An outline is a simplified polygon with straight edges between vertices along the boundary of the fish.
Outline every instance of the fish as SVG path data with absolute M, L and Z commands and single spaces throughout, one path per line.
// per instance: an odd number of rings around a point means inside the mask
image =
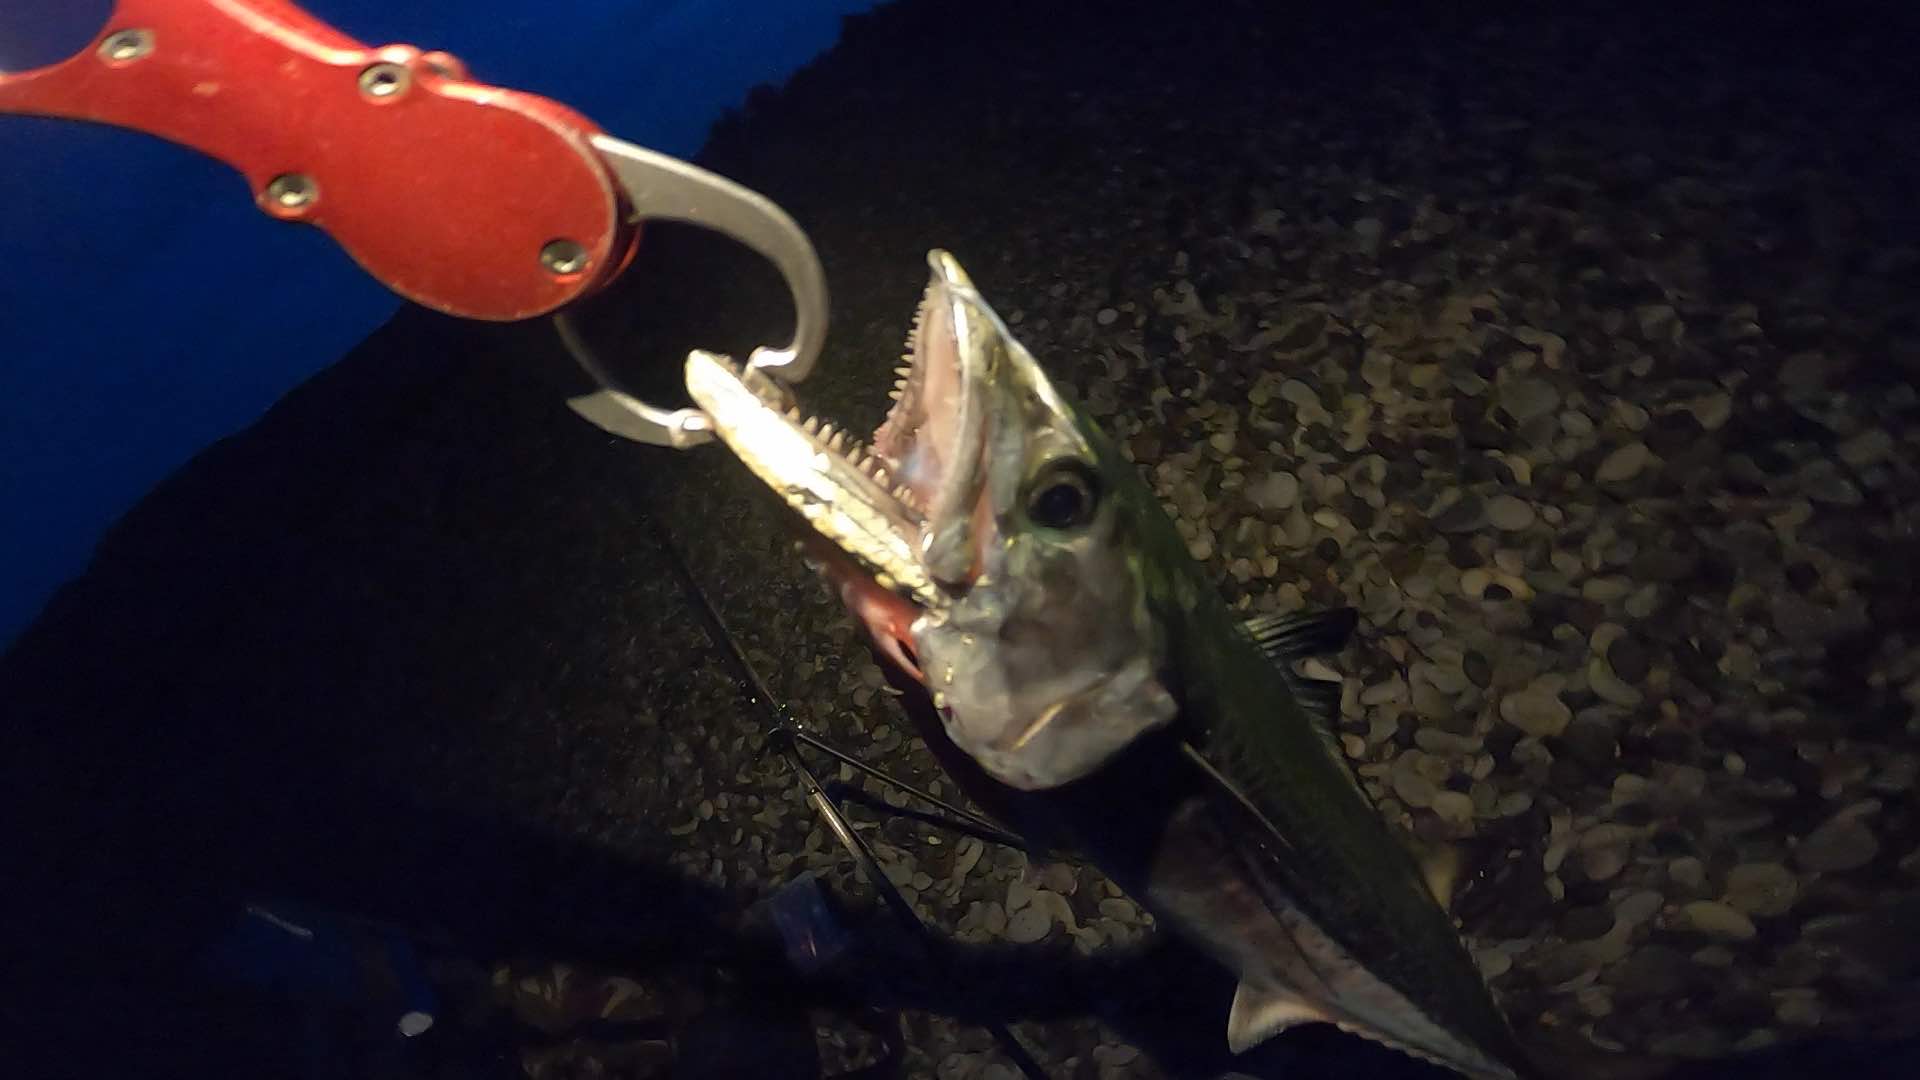
M 1085 859 L 1239 980 L 1226 1023 L 1227 1048 L 1238 1055 L 1297 1025 L 1324 1022 L 1471 1077 L 1504 1080 L 1531 1074 L 1526 1057 L 1445 909 L 1444 887 L 1393 832 L 1348 767 L 1333 732 L 1340 687 L 1300 674 L 1300 660 L 1337 653 L 1357 626 L 1353 609 L 1240 618 L 1194 558 L 1156 495 L 1098 424 L 1059 391 L 949 252 L 935 248 L 888 414 L 869 439 L 861 440 L 801 410 L 791 389 L 713 352 L 688 355 L 686 385 L 722 443 L 809 526 L 808 550 L 883 656 L 929 691 L 942 735 L 960 755 L 961 787 L 1024 834 Z

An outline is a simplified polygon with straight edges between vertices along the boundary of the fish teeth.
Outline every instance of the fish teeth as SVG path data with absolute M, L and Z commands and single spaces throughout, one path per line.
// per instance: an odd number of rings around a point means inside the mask
M 904 393 L 903 388 L 897 386 L 889 391 L 889 399 L 895 401 L 899 401 Z
M 797 405 L 795 406 L 790 406 L 784 410 L 785 417 L 791 421 L 798 422 L 802 422 L 802 415 Z
M 837 453 L 844 453 L 847 446 L 847 440 L 844 432 L 834 431 L 827 439 L 827 445 L 829 449 Z
M 802 428 L 808 435 L 817 436 L 821 430 L 822 426 L 820 420 L 816 417 L 809 416 L 803 421 Z

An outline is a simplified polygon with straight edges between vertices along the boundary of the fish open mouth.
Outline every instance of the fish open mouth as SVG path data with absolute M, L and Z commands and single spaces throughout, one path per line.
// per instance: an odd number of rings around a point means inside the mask
M 779 494 L 838 552 L 850 557 L 875 585 L 925 610 L 943 603 L 940 579 L 926 561 L 929 541 L 944 520 L 970 517 L 978 483 L 982 414 L 970 340 L 973 284 L 950 255 L 940 250 L 929 253 L 930 281 L 916 314 L 890 410 L 866 443 L 801 409 L 791 391 L 764 374 L 715 354 L 696 351 L 687 357 L 686 384 L 696 403 L 711 419 L 715 433 L 762 482 Z

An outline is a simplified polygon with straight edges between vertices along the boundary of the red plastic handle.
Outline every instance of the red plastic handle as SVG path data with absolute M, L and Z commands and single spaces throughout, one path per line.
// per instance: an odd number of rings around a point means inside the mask
M 457 59 L 403 45 L 370 50 L 283 0 L 122 0 L 90 49 L 55 65 L 0 78 L 0 110 L 100 122 L 143 131 L 196 149 L 238 168 L 268 215 L 322 227 L 370 273 L 402 296 L 451 315 L 512 321 L 549 312 L 611 280 L 631 257 L 637 230 L 624 222 L 623 195 L 588 140 L 600 130 L 591 121 L 548 99 L 471 82 Z

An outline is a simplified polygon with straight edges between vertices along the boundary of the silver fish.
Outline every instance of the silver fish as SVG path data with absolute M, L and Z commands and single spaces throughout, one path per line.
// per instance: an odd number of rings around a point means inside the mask
M 1510 1029 L 1412 854 L 1391 834 L 1330 737 L 1338 689 L 1294 674 L 1293 660 L 1338 649 L 1354 625 L 1351 611 L 1242 623 L 1221 598 L 1138 473 L 1091 420 L 1062 397 L 949 254 L 935 250 L 894 407 L 866 446 L 803 415 L 785 390 L 710 353 L 689 356 L 686 382 L 720 439 L 823 538 L 833 581 L 884 652 L 929 688 L 946 737 L 982 771 L 962 785 L 1017 826 L 1062 839 L 1241 980 L 1226 1027 L 1229 1047 L 1239 1053 L 1297 1024 L 1324 1021 L 1474 1077 L 1513 1078 L 1525 1066 Z

